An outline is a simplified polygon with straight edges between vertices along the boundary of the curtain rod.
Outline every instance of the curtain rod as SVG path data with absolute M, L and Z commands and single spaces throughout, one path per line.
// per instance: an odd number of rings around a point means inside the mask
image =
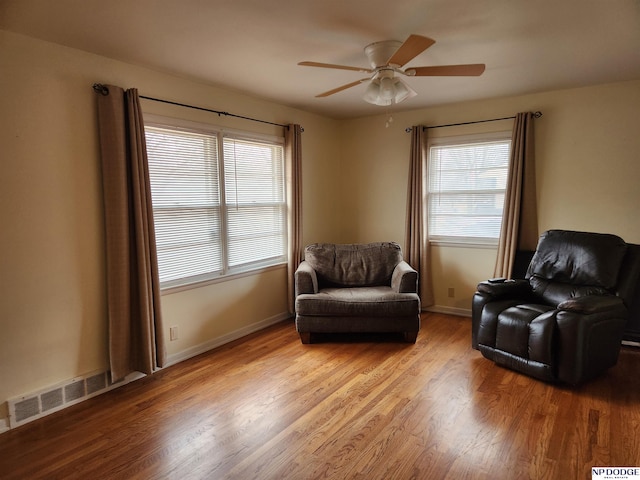
M 457 126 L 467 125 L 481 123 L 498 121 L 505 120 L 515 119 L 517 116 L 506 117 L 493 119 L 482 120 L 466 122 L 450 124 L 443 125 L 429 126 L 424 126 L 423 129 L 431 129 L 448 127 Z M 533 113 L 533 118 L 538 118 L 542 117 L 542 112 L 537 111 Z M 408 127 L 404 130 L 408 133 L 412 131 L 412 127 Z
M 227 112 L 221 111 L 175 102 L 142 95 L 139 95 L 139 98 L 183 107 L 204 111 L 217 114 L 219 116 L 227 116 L 263 123 L 282 127 L 287 129 L 290 127 L 285 124 L 281 124 L 272 122 L 234 114 Z M 93 85 L 93 89 L 97 92 L 105 96 L 109 94 L 108 86 L 97 83 Z

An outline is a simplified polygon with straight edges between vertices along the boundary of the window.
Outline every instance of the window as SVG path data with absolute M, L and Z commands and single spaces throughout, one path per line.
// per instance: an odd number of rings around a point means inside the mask
M 163 288 L 189 284 L 286 262 L 286 212 L 285 171 L 282 140 L 225 133 L 205 125 L 181 123 L 177 125 L 147 122 L 145 126 L 160 279 Z
M 500 233 L 511 142 L 511 133 L 434 139 L 429 142 L 428 155 L 428 225 L 430 241 L 473 244 L 496 244 Z

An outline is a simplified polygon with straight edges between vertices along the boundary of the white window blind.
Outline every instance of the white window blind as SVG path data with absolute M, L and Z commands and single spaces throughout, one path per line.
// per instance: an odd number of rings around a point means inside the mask
M 286 200 L 283 149 L 280 143 L 260 139 L 223 137 L 222 132 L 153 124 L 146 124 L 145 129 L 147 145 L 160 279 L 163 288 L 188 284 L 286 261 Z
M 230 267 L 258 263 L 282 260 L 286 247 L 286 200 L 283 149 L 278 145 L 270 145 L 242 139 L 224 138 L 225 189 L 228 233 L 228 259 Z
M 511 142 L 509 134 L 500 134 L 497 139 L 495 135 L 487 136 L 460 138 L 437 139 L 429 146 L 428 173 L 428 219 L 429 237 L 431 241 L 474 243 L 496 243 L 500 233 Z

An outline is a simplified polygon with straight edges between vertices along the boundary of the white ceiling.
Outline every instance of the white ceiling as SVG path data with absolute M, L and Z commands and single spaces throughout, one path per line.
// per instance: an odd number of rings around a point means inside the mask
M 404 41 L 411 32 L 436 39 L 435 44 L 406 65 L 415 66 L 472 63 L 486 63 L 487 69 L 481 77 L 405 78 L 418 95 L 390 109 L 395 111 L 468 100 L 515 95 L 640 78 L 640 0 L 375 0 L 0 0 L 0 28 L 132 63 L 177 74 L 338 119 L 380 113 L 390 108 L 370 105 L 361 99 L 366 85 L 360 85 L 323 99 L 315 95 L 363 77 L 363 73 L 297 66 L 302 60 L 369 67 L 362 49 L 371 42 L 394 39 Z

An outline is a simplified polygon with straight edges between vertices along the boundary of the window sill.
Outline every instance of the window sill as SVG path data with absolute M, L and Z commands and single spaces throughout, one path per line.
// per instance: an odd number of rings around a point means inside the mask
M 483 241 L 475 239 L 431 239 L 428 244 L 432 245 L 442 247 L 470 248 L 481 249 L 497 249 L 498 245 L 498 242 L 494 240 Z
M 280 264 L 272 265 L 236 273 L 219 276 L 212 278 L 189 282 L 187 281 L 183 284 L 161 288 L 161 295 L 163 296 L 203 287 L 215 284 L 255 275 L 275 270 L 286 269 L 288 263 L 282 263 Z

